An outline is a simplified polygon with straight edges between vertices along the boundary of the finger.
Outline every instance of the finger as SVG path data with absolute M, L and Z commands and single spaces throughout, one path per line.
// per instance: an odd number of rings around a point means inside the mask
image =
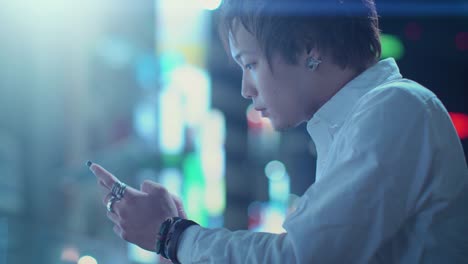
M 146 196 L 147 194 L 130 186 L 127 186 L 124 193 L 122 198 L 120 202 L 125 203 L 132 203 L 137 197 Z
M 116 234 L 124 240 L 130 242 L 129 239 L 128 234 L 118 225 L 114 225 L 114 228 L 113 229 Z
M 144 180 L 140 186 L 140 190 L 143 192 L 148 193 L 152 190 L 152 186 L 154 182 L 153 182 L 149 180 Z
M 161 256 L 159 256 L 159 263 L 164 264 L 172 264 L 173 262 L 164 258 Z
M 114 213 L 107 211 L 107 216 L 114 224 L 118 225 L 120 220 L 120 217 L 115 213 Z
M 127 186 L 124 193 L 123 197 L 113 202 L 112 207 L 113 211 L 118 214 L 121 210 L 121 208 L 127 207 L 129 202 L 131 205 L 131 203 L 136 199 L 134 198 L 143 196 L 148 195 L 129 186 Z M 107 207 L 109 201 L 113 196 L 112 192 L 107 191 L 104 196 L 102 200 L 103 205 L 107 208 Z
M 109 189 L 111 189 L 114 183 L 118 181 L 118 180 L 116 177 L 101 166 L 95 163 L 93 163 L 89 168 L 97 178 L 101 181 L 103 185 Z
M 97 183 L 99 186 L 99 190 L 103 197 L 104 197 L 112 192 L 111 191 L 111 190 L 105 186 L 103 182 L 98 179 L 97 182 Z
M 112 193 L 108 193 L 107 196 L 106 194 L 102 201 L 105 207 L 106 205 L 107 207 L 107 204 L 112 196 Z
M 145 180 L 141 185 L 140 190 L 141 188 L 141 191 L 149 194 L 162 191 L 166 191 L 166 189 L 162 185 L 155 182 L 149 180 Z
M 117 215 L 121 215 L 118 213 L 120 213 L 122 206 L 125 206 L 121 204 L 122 202 L 122 201 L 117 199 L 112 203 L 111 208 L 112 212 L 107 211 L 107 212 Z M 107 210 L 107 208 L 107 203 L 105 204 Z
M 126 209 L 131 208 L 134 206 L 134 202 L 143 196 L 147 196 L 147 194 L 140 191 L 129 186 L 126 189 L 124 194 L 122 198 L 120 199 L 115 200 L 112 205 L 112 211 L 120 217 L 122 211 Z M 105 206 L 107 207 L 107 204 L 109 200 L 112 196 L 112 192 L 105 197 L 103 201 Z
M 98 179 L 97 180 L 97 181 L 99 185 L 100 186 L 106 188 L 104 189 L 109 189 L 104 183 L 102 180 Z
M 185 219 L 187 218 L 187 216 L 184 209 L 183 204 L 180 198 L 177 196 L 171 193 L 171 195 L 174 201 L 178 212 L 178 216 Z

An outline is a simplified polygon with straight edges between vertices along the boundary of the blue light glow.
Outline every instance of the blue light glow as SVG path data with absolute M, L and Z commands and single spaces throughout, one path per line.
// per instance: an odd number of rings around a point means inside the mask
M 157 79 L 157 75 L 158 67 L 156 59 L 154 55 L 145 55 L 141 57 L 140 57 L 136 63 L 136 78 L 138 82 L 142 88 L 147 89 L 154 87 L 156 87 Z
M 149 145 L 155 148 L 157 147 L 157 142 L 156 138 L 157 132 L 157 110 L 155 106 L 149 102 L 144 101 L 137 105 L 134 111 L 134 127 L 136 131 L 137 135 L 144 139 Z
M 182 175 L 179 169 L 171 168 L 166 168 L 161 171 L 159 176 L 159 180 L 163 186 L 165 186 L 168 190 L 170 192 L 180 197 L 182 194 Z
M 265 166 L 265 174 L 270 180 L 275 181 L 279 181 L 283 179 L 285 177 L 286 173 L 286 169 L 283 163 L 279 161 L 275 160 L 271 161 Z
M 145 250 L 133 244 L 129 243 L 127 244 L 128 252 L 128 256 L 131 261 L 138 263 L 155 263 L 157 259 L 157 255 L 153 252 Z
M 277 180 L 271 180 L 268 182 L 269 196 L 270 200 L 272 201 L 281 203 L 286 204 L 288 201 L 290 190 L 290 181 L 289 177 L 282 177 L 281 179 Z
M 168 87 L 160 93 L 159 104 L 159 142 L 160 150 L 165 154 L 178 154 L 182 152 L 185 143 L 184 134 L 184 126 L 183 105 L 181 93 L 176 87 Z

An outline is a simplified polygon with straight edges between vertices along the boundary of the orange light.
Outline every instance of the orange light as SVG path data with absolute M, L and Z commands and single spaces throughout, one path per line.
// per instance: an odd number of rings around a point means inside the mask
M 468 137 L 468 115 L 466 114 L 460 113 L 456 113 L 450 112 L 452 113 L 449 113 L 453 123 L 456 129 L 458 136 L 462 139 L 467 139 Z
M 247 116 L 248 126 L 251 128 L 261 128 L 262 126 L 262 118 L 260 114 L 254 109 L 253 105 L 250 105 L 247 109 Z
M 267 118 L 263 118 L 260 113 L 256 110 L 254 109 L 253 105 L 251 105 L 247 108 L 246 112 L 248 124 L 249 129 L 264 129 L 273 131 L 273 129 L 270 120 Z

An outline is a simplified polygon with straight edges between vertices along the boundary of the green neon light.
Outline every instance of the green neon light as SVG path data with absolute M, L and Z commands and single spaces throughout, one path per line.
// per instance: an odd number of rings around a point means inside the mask
M 396 59 L 394 60 L 398 60 L 401 59 L 404 55 L 405 50 L 404 46 L 402 42 L 397 36 L 386 34 L 381 34 L 380 38 L 381 40 L 382 51 L 381 58 L 385 58 L 392 57 Z
M 203 173 L 200 156 L 198 153 L 192 153 L 188 154 L 183 162 L 184 179 L 183 196 L 183 200 L 188 217 L 203 226 L 207 226 L 208 222 L 208 214 L 205 203 L 204 197 L 206 189 L 205 179 L 204 181 Z

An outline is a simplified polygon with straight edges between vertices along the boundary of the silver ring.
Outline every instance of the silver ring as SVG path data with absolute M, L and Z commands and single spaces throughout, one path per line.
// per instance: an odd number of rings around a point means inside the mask
M 126 188 L 127 186 L 126 184 L 119 181 L 118 181 L 114 183 L 111 190 L 112 195 L 114 196 L 118 199 L 122 199 Z
M 113 208 L 113 204 L 114 202 L 120 200 L 115 196 L 111 196 L 111 197 L 107 203 L 107 206 L 106 207 L 108 212 L 114 213 Z

